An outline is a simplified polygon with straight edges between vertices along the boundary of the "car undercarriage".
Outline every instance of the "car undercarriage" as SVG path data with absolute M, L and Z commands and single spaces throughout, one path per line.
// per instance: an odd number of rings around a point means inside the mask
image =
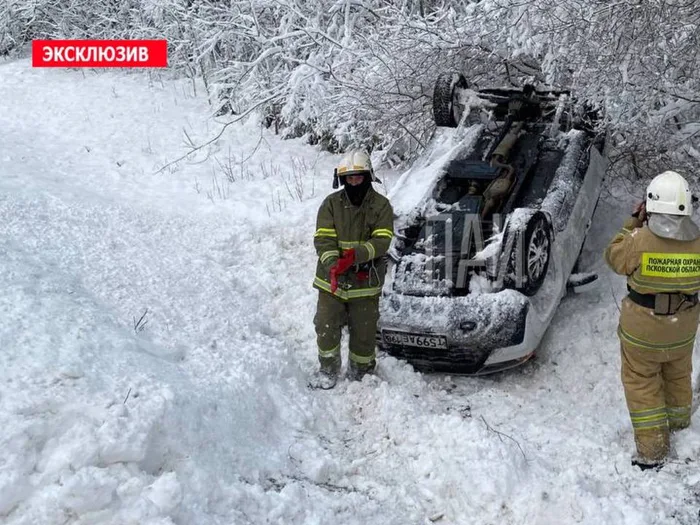
M 447 151 L 442 157 L 428 151 L 422 170 L 413 168 L 403 175 L 391 196 L 403 202 L 423 183 L 417 177 L 433 177 L 420 198 L 399 212 L 397 234 L 390 253 L 393 263 L 382 307 L 378 339 L 379 349 L 405 359 L 424 371 L 441 370 L 457 373 L 476 373 L 516 363 L 532 355 L 566 287 L 566 283 L 584 241 L 589 221 L 596 204 L 605 167 L 605 135 L 595 131 L 594 113 L 587 105 L 577 105 L 568 92 L 533 88 L 470 90 L 461 74 L 442 75 L 437 81 L 434 98 L 434 116 L 438 128 L 450 128 L 451 133 L 437 133 L 434 141 L 448 144 L 434 145 L 432 150 Z

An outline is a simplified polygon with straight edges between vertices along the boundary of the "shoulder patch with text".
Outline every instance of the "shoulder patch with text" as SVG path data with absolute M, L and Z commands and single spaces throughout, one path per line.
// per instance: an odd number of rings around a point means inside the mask
M 642 256 L 641 274 L 645 276 L 675 278 L 692 277 L 700 277 L 700 254 L 691 254 L 647 253 L 646 251 Z

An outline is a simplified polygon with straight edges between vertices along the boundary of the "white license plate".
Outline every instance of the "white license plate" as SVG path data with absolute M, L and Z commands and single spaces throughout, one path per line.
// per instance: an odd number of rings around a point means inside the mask
M 393 345 L 408 346 L 431 349 L 447 349 L 447 343 L 446 336 L 442 335 L 421 335 L 404 332 L 383 330 L 382 335 L 385 343 Z

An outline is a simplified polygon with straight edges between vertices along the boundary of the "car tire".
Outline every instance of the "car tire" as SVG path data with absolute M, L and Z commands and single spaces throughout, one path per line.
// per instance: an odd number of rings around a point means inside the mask
M 537 211 L 530 218 L 523 229 L 513 233 L 517 235 L 510 257 L 508 272 L 508 287 L 513 288 L 527 296 L 534 296 L 542 285 L 547 274 L 551 257 L 551 251 L 553 235 L 552 226 L 545 213 Z
M 439 75 L 435 84 L 433 95 L 433 113 L 435 125 L 445 127 L 457 127 L 462 116 L 463 108 L 458 102 L 458 90 L 468 88 L 468 84 L 464 76 L 458 73 L 443 73 Z

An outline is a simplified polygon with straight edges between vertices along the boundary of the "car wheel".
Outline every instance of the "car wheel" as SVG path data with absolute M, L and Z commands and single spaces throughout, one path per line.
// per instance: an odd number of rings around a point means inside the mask
M 509 272 L 511 287 L 530 297 L 537 293 L 544 281 L 548 271 L 551 254 L 552 236 L 552 227 L 546 216 L 541 212 L 536 212 L 528 221 L 524 229 L 519 234 L 511 255 Z
M 434 87 L 433 98 L 433 113 L 436 126 L 451 127 L 457 127 L 462 117 L 464 111 L 464 107 L 459 99 L 459 90 L 468 88 L 468 84 L 464 76 L 458 73 L 444 73 L 439 75 Z

